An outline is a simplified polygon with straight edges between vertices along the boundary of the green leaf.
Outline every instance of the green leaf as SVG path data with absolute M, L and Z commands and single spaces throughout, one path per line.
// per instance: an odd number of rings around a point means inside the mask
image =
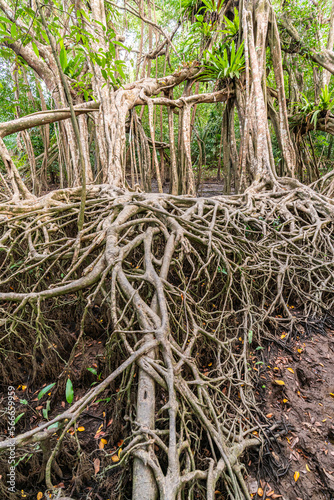
M 39 400 L 55 386 L 55 383 L 51 383 L 53 384 L 50 384 L 42 389 L 39 393 L 37 397 L 38 399 Z
M 64 47 L 62 43 L 62 47 L 59 56 L 61 66 L 63 71 L 65 71 L 67 67 L 68 64 L 67 59 L 67 55 L 65 47 Z
M 23 262 L 23 260 L 21 260 L 15 263 L 11 266 L 10 265 L 10 269 L 13 269 L 20 266 Z
M 84 18 L 90 22 L 90 19 L 86 12 L 82 9 L 79 9 L 78 11 Z
M 15 424 L 18 422 L 25 413 L 22 413 L 20 414 L 15 418 L 14 423 Z
M 66 399 L 69 404 L 73 403 L 74 395 L 73 385 L 69 377 L 66 384 Z
M 86 369 L 92 373 L 97 376 L 97 370 L 91 367 L 89 367 Z
M 28 401 L 25 399 L 20 399 L 20 403 L 24 405 L 28 405 Z
M 47 44 L 49 44 L 49 40 L 47 35 L 45 31 L 41 30 L 40 33 L 45 41 L 46 41 Z
M 248 340 L 251 345 L 253 338 L 253 331 L 251 330 L 249 330 L 248 335 Z
M 109 402 L 111 401 L 111 397 L 107 397 L 109 398 L 101 399 L 97 400 L 96 403 L 103 402 Z
M 11 35 L 13 39 L 14 37 L 14 40 L 17 36 L 17 32 L 16 25 L 13 23 L 11 26 Z
M 39 51 L 35 42 L 33 40 L 32 43 L 32 47 L 37 57 L 39 57 Z
M 51 425 L 47 428 L 48 430 L 51 429 L 55 428 L 56 430 L 59 426 L 59 422 L 57 422 Z

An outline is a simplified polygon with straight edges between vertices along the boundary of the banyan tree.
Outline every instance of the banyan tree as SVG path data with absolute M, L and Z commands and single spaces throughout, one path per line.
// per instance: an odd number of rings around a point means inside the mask
M 39 490 L 47 498 L 66 498 L 164 500 L 232 498 L 251 499 L 246 471 L 250 456 L 260 460 L 275 440 L 275 432 L 260 408 L 261 387 L 257 373 L 249 368 L 249 351 L 274 339 L 279 343 L 282 331 L 293 337 L 303 322 L 330 316 L 333 309 L 334 227 L 333 171 L 322 172 L 307 142 L 316 130 L 330 137 L 334 131 L 329 82 L 334 69 L 334 6 L 312 4 L 320 26 L 314 46 L 303 31 L 303 22 L 295 26 L 290 4 L 277 5 L 267 0 L 185 0 L 181 2 L 152 0 L 17 2 L 0 1 L 1 56 L 13 80 L 14 119 L 0 123 L 1 186 L 0 223 L 1 379 L 4 387 L 24 384 L 27 392 L 16 404 L 22 412 L 14 438 L 1 430 L 0 459 L 5 472 L 0 482 L 1 498 L 20 498 L 26 484 L 34 499 Z M 198 115 L 202 112 L 221 115 L 218 155 L 223 180 L 220 196 L 199 197 L 200 158 L 204 165 L 205 143 L 197 128 Z M 105 446 L 80 445 L 80 429 L 94 407 L 104 428 L 95 431 Z M 317 87 L 313 102 L 306 103 L 299 62 L 311 66 Z M 8 451 L 15 442 L 17 493 L 7 490 Z M 25 164 L 17 162 L 9 147 L 8 136 L 16 137 L 25 153 Z M 36 157 L 32 136 L 39 133 L 44 152 Z M 24 92 L 33 113 L 23 114 L 19 104 Z M 121 444 L 108 452 L 108 444 L 123 436 Z M 57 165 L 56 182 L 50 186 L 53 163 Z M 93 362 L 90 354 L 91 344 L 98 345 Z M 36 410 L 36 397 L 44 405 L 41 413 Z M 290 303 L 300 310 L 297 316 L 291 313 Z M 63 480 L 70 469 L 73 482 Z M 94 484 L 87 493 L 85 484 Z

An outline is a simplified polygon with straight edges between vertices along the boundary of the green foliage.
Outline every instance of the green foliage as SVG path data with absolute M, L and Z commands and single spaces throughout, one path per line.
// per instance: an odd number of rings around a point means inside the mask
M 51 402 L 48 400 L 46 403 L 46 408 L 42 409 L 42 413 L 44 418 L 47 420 L 48 420 L 48 415 L 51 408 Z
M 321 92 L 319 101 L 318 105 L 309 101 L 306 95 L 302 93 L 302 102 L 298 106 L 300 111 L 306 118 L 310 119 L 310 122 L 316 127 L 317 122 L 319 115 L 333 111 L 334 105 L 334 92 L 329 91 L 328 87 L 329 86 L 325 85 Z
M 319 105 L 318 106 L 320 110 L 325 111 L 330 111 L 333 109 L 334 103 L 334 92 L 330 92 L 327 85 L 325 85 L 321 92 Z
M 14 424 L 18 424 L 17 423 L 22 417 L 25 413 L 24 412 L 20 414 L 15 418 L 14 423 Z
M 192 156 L 197 165 L 199 161 L 199 149 L 197 136 L 202 146 L 202 155 L 203 169 L 212 171 L 217 165 L 219 152 L 221 133 L 222 116 L 223 106 L 220 102 L 216 105 L 211 107 L 203 108 L 201 113 L 196 114 L 195 126 L 196 134 L 193 134 L 192 151 Z
M 67 54 L 66 50 L 64 46 L 63 40 L 61 38 L 60 43 L 61 49 L 59 54 L 59 58 L 62 69 L 65 72 L 66 69 L 68 64 L 67 59 Z
M 74 391 L 72 382 L 70 378 L 67 379 L 66 388 L 66 399 L 69 404 L 70 404 L 73 402 L 74 396 Z
M 223 33 L 228 36 L 226 37 L 230 37 L 234 38 L 237 35 L 239 31 L 240 21 L 238 10 L 234 7 L 234 17 L 233 21 L 229 20 L 225 15 L 224 18 L 226 28 L 223 31 Z
M 204 82 L 228 79 L 239 78 L 241 73 L 244 69 L 245 65 L 245 60 L 243 52 L 244 47 L 242 43 L 236 52 L 235 42 L 233 40 L 230 48 L 225 47 L 222 52 L 218 52 L 214 51 L 206 53 L 208 58 L 207 62 L 204 65 L 204 72 L 199 76 L 199 80 Z M 230 52 L 230 56 L 228 56 L 228 49 Z
M 202 14 L 207 12 L 212 13 L 214 12 L 219 14 L 223 7 L 224 2 L 221 0 L 181 0 L 181 10 L 183 15 L 188 15 L 191 13 L 195 15 L 201 12 Z
M 189 53 L 193 56 L 194 51 L 202 46 L 202 42 L 204 42 L 211 39 L 213 34 L 221 33 L 222 31 L 217 29 L 217 27 L 219 16 L 223 6 L 223 2 L 220 0 L 217 1 L 213 0 L 204 0 L 201 2 L 195 2 L 187 0 L 184 0 L 182 4 L 183 6 L 183 13 L 191 11 L 193 20 L 192 24 L 190 26 L 188 35 L 186 37 L 184 42 L 181 41 L 181 51 L 186 57 Z
M 196 22 L 192 25 L 191 29 L 191 33 L 195 35 L 198 34 L 205 38 L 210 38 L 212 34 L 213 26 L 211 22 L 207 23 L 204 19 L 205 19 L 203 15 L 196 15 Z
M 203 7 L 203 4 L 201 0 L 181 0 L 181 9 L 182 15 L 188 15 L 192 13 L 195 14 L 199 12 Z
M 66 75 L 73 79 L 76 79 L 80 74 L 83 68 L 85 61 L 85 56 L 81 53 L 80 52 L 75 55 L 71 55 L 67 61 L 67 63 L 63 70 Z
M 213 31 L 213 26 L 211 22 L 206 22 L 204 16 L 198 13 L 195 17 L 195 21 L 190 27 L 188 35 L 185 38 L 180 45 L 180 51 L 186 59 L 193 60 L 195 55 L 198 57 L 203 40 L 207 40 L 211 39 Z
M 313 112 L 312 116 L 311 121 L 314 125 L 315 128 L 317 123 L 318 117 L 318 115 L 324 112 L 329 112 L 333 109 L 334 105 L 333 94 L 328 91 L 328 89 L 327 84 L 322 90 L 320 97 L 320 100 L 316 110 Z
M 308 100 L 307 96 L 303 93 L 301 96 L 302 102 L 297 104 L 302 114 L 307 115 L 313 111 L 314 107 L 314 103 L 312 103 Z
M 218 0 L 216 6 L 216 1 L 214 0 L 202 0 L 202 3 L 205 5 L 201 8 L 206 12 L 215 12 L 219 14 L 222 9 L 223 5 L 223 2 Z
M 39 400 L 52 389 L 55 385 L 55 383 L 52 383 L 42 389 L 39 393 L 37 397 L 38 399 Z

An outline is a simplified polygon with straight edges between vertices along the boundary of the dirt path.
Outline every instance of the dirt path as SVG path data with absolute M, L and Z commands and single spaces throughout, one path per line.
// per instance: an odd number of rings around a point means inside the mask
M 223 185 L 221 181 L 219 182 L 212 180 L 206 180 L 200 187 L 199 189 L 198 196 L 203 197 L 211 197 L 221 195 L 223 194 Z M 157 182 L 154 178 L 152 181 L 152 192 L 158 192 Z M 164 192 L 169 193 L 169 182 L 168 182 L 164 184 L 163 188 Z

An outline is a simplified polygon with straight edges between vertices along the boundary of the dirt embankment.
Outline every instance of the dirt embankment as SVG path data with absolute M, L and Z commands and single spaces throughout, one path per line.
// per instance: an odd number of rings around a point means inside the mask
M 260 380 L 258 395 L 263 400 L 262 409 L 272 423 L 272 434 L 277 436 L 276 442 L 264 452 L 263 463 L 260 474 L 255 478 L 250 477 L 249 482 L 253 499 L 312 500 L 332 500 L 334 496 L 334 329 L 326 328 L 322 332 L 311 334 L 307 329 L 301 328 L 300 335 L 290 340 L 284 331 L 281 335 L 281 342 L 287 344 L 288 350 L 274 342 L 264 350 L 254 351 L 252 361 L 254 368 L 259 370 Z

